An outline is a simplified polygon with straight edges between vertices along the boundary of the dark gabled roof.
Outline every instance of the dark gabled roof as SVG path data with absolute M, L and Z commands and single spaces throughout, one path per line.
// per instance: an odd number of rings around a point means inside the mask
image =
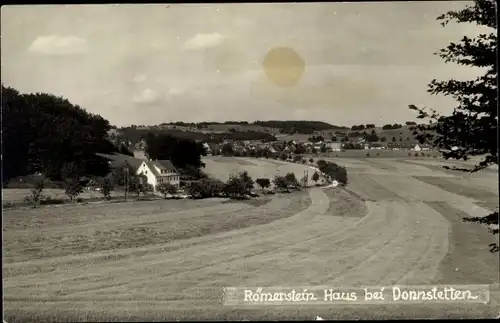
M 167 170 L 176 172 L 177 170 L 173 164 L 170 160 L 156 160 L 158 161 L 153 161 L 154 165 L 155 165 L 161 169 L 162 168 L 166 169 Z
M 96 155 L 107 159 L 111 161 L 111 167 L 114 168 L 124 167 L 127 163 L 134 172 L 138 169 L 144 160 L 139 159 L 131 156 L 120 154 L 108 154 L 96 153 Z
M 146 164 L 151 171 L 155 177 L 162 176 L 162 174 L 158 172 L 157 168 L 161 170 L 163 169 L 178 173 L 177 170 L 171 162 L 172 161 L 166 160 L 161 160 L 157 161 L 145 161 Z

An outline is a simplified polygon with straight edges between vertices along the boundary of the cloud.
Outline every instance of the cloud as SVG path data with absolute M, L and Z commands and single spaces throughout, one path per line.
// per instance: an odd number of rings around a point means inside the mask
M 135 96 L 134 97 L 134 101 L 135 103 L 144 104 L 150 104 L 158 101 L 159 97 L 158 93 L 148 88 L 144 90 L 139 94 Z
M 85 39 L 73 36 L 67 36 L 52 35 L 48 36 L 40 36 L 36 38 L 30 46 L 28 50 L 34 52 L 41 54 L 48 55 L 71 55 L 76 54 L 83 53 L 87 51 L 87 42 Z
M 137 83 L 144 83 L 146 80 L 146 76 L 143 74 L 138 74 L 133 77 L 132 82 Z
M 224 38 L 221 34 L 217 33 L 211 33 L 207 34 L 198 34 L 193 37 L 188 39 L 184 44 L 184 50 L 197 50 L 201 49 L 214 47 L 222 43 Z
M 168 92 L 169 95 L 172 96 L 180 95 L 184 93 L 185 92 L 185 88 L 179 87 L 172 87 Z

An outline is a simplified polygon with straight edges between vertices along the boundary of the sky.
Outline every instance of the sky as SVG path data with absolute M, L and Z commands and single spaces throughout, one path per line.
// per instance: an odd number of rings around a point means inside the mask
M 469 1 L 421 1 L 416 2 L 299 3 L 201 4 L 46 5 L 1 6 L 1 78 L 4 85 L 13 87 L 24 93 L 47 92 L 66 98 L 90 112 L 99 114 L 115 125 L 154 125 L 166 122 L 285 120 L 318 120 L 337 125 L 402 123 L 408 120 L 415 120 L 416 113 L 408 109 L 409 103 L 450 114 L 456 103 L 452 98 L 431 95 L 425 91 L 431 79 L 472 79 L 481 71 L 444 62 L 433 53 L 466 35 L 473 36 L 482 31 L 478 26 L 469 24 L 450 24 L 443 28 L 435 17 L 448 11 L 465 7 Z

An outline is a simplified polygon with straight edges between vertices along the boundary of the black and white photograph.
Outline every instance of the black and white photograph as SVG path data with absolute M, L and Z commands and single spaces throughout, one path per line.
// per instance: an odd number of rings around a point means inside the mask
M 1 6 L 1 117 L 3 322 L 251 321 L 320 320 L 463 319 L 500 318 L 498 123 L 497 3 L 492 0 L 467 1 L 393 1 L 246 3 L 15 4 Z

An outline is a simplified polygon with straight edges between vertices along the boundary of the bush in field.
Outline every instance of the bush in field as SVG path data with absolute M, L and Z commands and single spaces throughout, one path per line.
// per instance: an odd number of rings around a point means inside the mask
M 412 156 L 411 152 L 408 152 L 408 156 Z
M 129 177 L 128 184 L 128 190 L 131 192 L 135 193 L 138 198 L 141 193 L 145 195 L 154 190 L 151 184 L 147 183 L 147 179 L 146 175 L 142 174 L 136 175 L 132 175 Z
M 157 189 L 164 197 L 166 199 L 168 194 L 174 195 L 173 194 L 177 193 L 177 188 L 176 186 L 169 183 L 162 183 L 157 186 Z
M 111 197 L 111 193 L 114 187 L 113 188 L 113 183 L 111 179 L 107 177 L 105 177 L 98 180 L 98 186 L 100 189 L 99 193 L 100 192 L 108 201 Z
M 247 171 L 243 171 L 238 175 L 239 177 L 242 181 L 244 185 L 245 192 L 246 194 L 250 194 L 254 187 L 255 182 L 253 180 L 249 175 Z
M 315 184 L 317 183 L 320 177 L 318 172 L 317 171 L 312 175 L 311 179 Z
M 296 163 L 301 161 L 302 159 L 302 157 L 298 155 L 296 155 L 293 157 L 293 161 L 296 162 Z
M 417 153 L 414 154 L 415 157 L 418 157 L 419 155 L 418 151 Z
M 291 172 L 290 172 L 285 175 L 285 179 L 287 186 L 291 186 L 294 188 L 298 188 L 299 184 L 299 183 L 295 175 L 295 173 Z
M 366 154 L 366 157 L 370 157 L 370 153 L 368 151 Z
M 318 161 L 318 167 L 322 173 L 326 174 L 329 178 L 335 180 L 344 185 L 346 185 L 348 181 L 347 172 L 346 168 L 331 162 L 326 162 L 322 161 L 325 163 L 319 163 Z
M 204 198 L 215 197 L 219 196 L 223 191 L 225 184 L 219 180 L 210 178 L 205 178 L 198 181 L 192 182 L 187 188 L 187 193 L 193 198 Z
M 310 163 L 314 163 L 314 159 L 312 158 L 310 158 L 309 161 Z
M 322 168 L 327 166 L 329 164 L 324 160 L 318 160 L 317 163 L 318 168 L 321 170 Z
M 244 180 L 239 176 L 231 176 L 225 185 L 223 191 L 228 197 L 233 198 L 241 198 L 246 196 L 246 186 Z
M 259 178 L 255 181 L 258 186 L 261 187 L 262 191 L 264 191 L 264 189 L 269 188 L 271 184 L 270 179 L 266 178 Z
M 376 156 L 379 156 L 380 154 L 381 153 L 377 152 Z
M 277 174 L 273 180 L 273 182 L 276 188 L 284 190 L 288 192 L 289 192 L 287 182 L 285 179 L 285 177 L 278 175 Z
M 438 157 L 434 155 L 433 158 L 437 158 Z
M 427 157 L 431 157 L 431 154 L 429 153 L 428 152 Z
M 43 197 L 42 192 L 44 188 L 44 183 L 43 178 L 35 183 L 33 188 L 30 191 L 30 195 L 25 197 L 25 202 L 35 208 L 39 205 Z
M 83 182 L 79 180 L 75 179 L 67 179 L 65 183 L 65 195 L 68 196 L 71 202 L 74 202 L 77 197 L 83 192 L 85 186 Z

